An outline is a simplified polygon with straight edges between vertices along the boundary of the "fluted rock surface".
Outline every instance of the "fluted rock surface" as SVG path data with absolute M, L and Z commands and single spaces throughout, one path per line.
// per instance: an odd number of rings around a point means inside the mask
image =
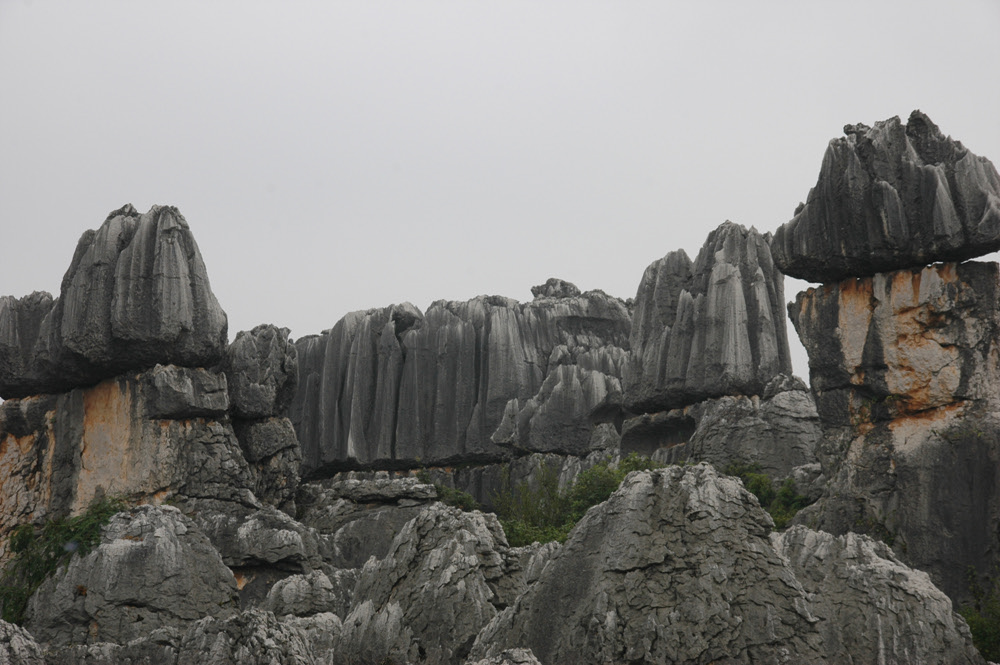
M 776 550 L 786 559 L 805 590 L 828 654 L 850 654 L 853 664 L 904 665 L 923 663 L 977 664 L 983 661 L 972 645 L 968 626 L 952 608 L 951 600 L 932 583 L 927 573 L 904 566 L 885 544 L 854 533 L 839 536 L 795 526 L 782 533 L 773 533 L 770 538 Z
M 825 475 L 830 479 L 826 494 L 818 503 L 804 510 L 796 520 L 838 534 L 854 531 L 869 533 L 890 542 L 907 563 L 929 572 L 935 583 L 958 603 L 970 598 L 966 574 L 970 567 L 984 578 L 993 574 L 1000 550 L 1000 448 L 998 342 L 1000 335 L 1000 288 L 997 264 L 970 262 L 941 264 L 880 274 L 806 290 L 789 309 L 810 358 L 812 385 L 825 433 L 818 449 Z
M 772 245 L 775 262 L 786 275 L 823 283 L 942 261 L 959 261 L 1000 250 L 1000 176 L 990 160 L 975 155 L 959 142 L 945 136 L 925 114 L 914 110 L 905 126 L 897 116 L 873 126 L 849 125 L 844 128 L 846 136 L 829 142 L 817 183 L 791 220 L 776 231 Z
M 206 537 L 175 507 L 146 505 L 114 516 L 104 530 L 99 546 L 85 557 L 73 557 L 65 568 L 47 580 L 31 598 L 25 624 L 37 639 L 55 645 L 80 644 L 106 641 L 123 643 L 161 627 L 178 626 L 209 616 L 229 616 L 238 610 L 236 581 Z
M 58 392 L 92 384 L 130 370 L 145 369 L 159 363 L 197 367 L 210 366 L 221 360 L 227 341 L 227 318 L 212 292 L 202 258 L 185 219 L 175 208 L 155 206 L 141 216 L 130 204 L 111 213 L 99 230 L 84 232 L 62 282 L 60 297 L 54 301 L 39 293 L 17 301 L 5 298 L 0 304 L 0 396 L 7 398 Z M 37 317 L 51 302 L 51 306 L 36 328 Z
M 630 341 L 632 354 L 624 382 L 625 404 L 633 413 L 663 411 L 726 395 L 759 395 L 776 374 L 792 372 L 783 311 L 783 278 L 772 261 L 768 237 L 727 221 L 711 233 L 693 264 L 682 250 L 672 252 L 646 269 L 637 292 Z
M 482 296 L 466 302 L 435 301 L 424 315 L 408 304 L 348 314 L 328 333 L 296 342 L 300 365 L 299 388 L 290 412 L 303 449 L 304 475 L 326 468 L 378 464 L 389 466 L 488 460 L 506 456 L 508 451 L 491 440 L 512 398 L 524 403 L 538 394 L 550 370 L 550 359 L 557 347 L 564 346 L 567 360 L 604 347 L 626 347 L 630 320 L 623 302 L 597 291 L 570 297 L 541 297 L 524 305 L 506 298 Z

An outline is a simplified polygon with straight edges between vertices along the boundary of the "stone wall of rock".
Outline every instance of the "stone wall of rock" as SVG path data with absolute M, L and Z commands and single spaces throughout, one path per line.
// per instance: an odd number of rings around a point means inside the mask
M 163 364 L 202 367 L 219 363 L 227 343 L 227 318 L 211 291 L 203 260 L 185 219 L 175 208 L 155 206 L 141 216 L 130 204 L 112 213 L 98 230 L 84 233 L 62 282 L 60 297 L 54 300 L 46 294 L 33 294 L 19 300 L 0 298 L 0 397 L 9 398 L 67 391 L 72 388 L 91 385 L 126 372 Z
M 466 461 L 489 461 L 509 456 L 509 445 L 532 445 L 531 429 L 545 430 L 549 423 L 572 423 L 576 431 L 563 434 L 560 449 L 587 449 L 595 420 L 614 419 L 619 411 L 618 373 L 627 343 L 630 319 L 623 302 L 597 291 L 576 295 L 564 285 L 554 296 L 540 295 L 527 304 L 500 297 L 481 297 L 465 302 L 434 302 L 425 314 L 407 304 L 349 314 L 327 333 L 298 340 L 299 388 L 290 412 L 302 445 L 304 474 L 353 466 L 408 466 Z M 523 430 L 492 438 L 508 412 L 518 414 L 530 407 Z M 546 412 L 544 405 L 572 401 L 575 409 L 567 414 L 553 406 Z
M 693 264 L 681 249 L 648 266 L 638 289 L 630 338 L 631 356 L 624 386 L 626 408 L 637 413 L 663 411 L 726 395 L 759 395 L 776 374 L 792 372 L 784 318 L 783 277 L 773 264 L 767 236 L 727 221 L 711 233 Z
M 897 116 L 869 127 L 861 124 L 844 127 L 845 137 L 830 141 L 817 183 L 792 220 L 777 230 L 772 245 L 775 262 L 785 274 L 816 282 L 832 282 L 941 261 L 961 261 L 1000 249 L 1000 176 L 990 161 L 977 155 L 946 135 L 924 114 L 915 110 L 904 125 Z

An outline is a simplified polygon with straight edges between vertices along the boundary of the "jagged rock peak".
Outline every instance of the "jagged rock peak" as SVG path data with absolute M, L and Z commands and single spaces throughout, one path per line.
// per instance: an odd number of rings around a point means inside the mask
M 783 277 L 772 262 L 768 236 L 728 221 L 711 232 L 693 264 L 683 250 L 672 252 L 647 267 L 637 292 L 630 341 L 632 354 L 625 380 L 625 406 L 636 412 L 649 412 L 681 407 L 712 397 L 761 394 L 769 381 L 777 374 L 792 372 L 783 311 Z
M 860 124 L 844 126 L 845 137 L 832 140 L 827 149 L 816 186 L 810 191 L 806 202 L 797 208 L 793 219 L 778 229 L 771 244 L 775 262 L 786 275 L 818 282 L 829 282 L 943 261 L 960 261 L 1000 250 L 1000 176 L 993 164 L 944 134 L 924 113 L 914 110 L 905 126 L 897 116 L 870 126 Z
M 536 299 L 545 297 L 556 298 L 564 298 L 580 296 L 581 292 L 577 286 L 569 282 L 554 277 L 548 279 L 544 284 L 535 286 L 531 288 L 531 293 Z
M 297 384 L 298 365 L 296 347 L 289 340 L 289 329 L 267 324 L 257 325 L 252 331 L 240 331 L 231 345 L 227 348 L 225 362 L 223 367 L 228 379 L 231 402 L 236 416 L 242 418 L 266 418 L 284 413 L 290 404 Z
M 83 233 L 62 283 L 60 297 L 54 301 L 46 294 L 35 294 L 19 300 L 0 299 L 0 396 L 7 398 L 63 391 L 92 384 L 130 370 L 146 369 L 159 363 L 195 367 L 213 365 L 221 360 L 227 341 L 227 317 L 212 292 L 201 255 L 184 217 L 172 206 L 154 206 L 142 216 L 129 204 L 111 213 L 100 228 Z

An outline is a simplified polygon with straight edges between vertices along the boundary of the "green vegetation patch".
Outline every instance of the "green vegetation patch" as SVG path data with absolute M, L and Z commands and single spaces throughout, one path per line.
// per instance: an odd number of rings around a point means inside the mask
M 0 575 L 0 603 L 2 620 L 19 625 L 23 623 L 28 600 L 44 581 L 75 554 L 85 557 L 100 541 L 101 531 L 113 515 L 128 508 L 127 502 L 119 498 L 107 497 L 92 503 L 84 513 L 75 517 L 49 520 L 39 529 L 30 524 L 20 525 L 13 530 L 8 540 L 9 550 L 14 555 Z
M 579 474 L 571 486 L 560 491 L 557 468 L 549 465 L 541 465 L 534 487 L 526 482 L 511 485 L 509 466 L 506 471 L 502 490 L 493 497 L 493 503 L 510 545 L 516 547 L 528 545 L 534 542 L 565 541 L 569 533 L 590 507 L 606 501 L 631 471 L 659 468 L 664 466 L 634 452 L 615 465 L 601 463 Z
M 967 572 L 969 587 L 974 599 L 973 604 L 962 607 L 959 612 L 968 625 L 972 634 L 973 643 L 985 660 L 992 662 L 1000 662 L 1000 575 L 989 579 L 989 588 L 985 589 L 980 585 L 976 569 L 970 566 Z
M 775 524 L 775 528 L 780 530 L 786 528 L 796 513 L 811 503 L 808 498 L 797 493 L 793 478 L 787 478 L 780 486 L 776 488 L 773 480 L 762 472 L 759 464 L 730 464 L 722 471 L 727 475 L 739 477 L 743 482 L 745 488 L 757 497 L 760 504 L 771 516 Z
M 480 509 L 479 504 L 472 495 L 464 491 L 441 484 L 433 482 L 427 470 L 421 470 L 417 472 L 416 477 L 421 483 L 433 485 L 437 494 L 438 500 L 448 505 L 457 507 L 464 511 L 469 512 Z

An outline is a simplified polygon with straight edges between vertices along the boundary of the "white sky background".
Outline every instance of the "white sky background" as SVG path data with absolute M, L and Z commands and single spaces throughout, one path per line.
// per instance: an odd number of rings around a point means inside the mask
M 230 317 L 230 337 L 263 321 L 289 327 L 295 337 L 322 331 L 349 311 L 409 301 L 424 309 L 434 300 L 497 294 L 530 301 L 530 287 L 554 276 L 625 298 L 633 296 L 646 265 L 679 247 L 693 258 L 711 230 L 727 219 L 770 232 L 788 220 L 817 177 L 826 146 L 849 123 L 870 123 L 919 108 L 974 152 L 1000 162 L 1000 3 L 996 0 L 778 2 L 289 2 L 185 2 L 0 0 L 0 293 L 21 296 L 38 289 L 57 293 L 79 236 L 128 201 L 144 212 L 153 204 L 176 204 L 189 222 L 205 258 L 214 291 Z M 796 373 L 807 378 L 806 360 L 789 322 Z M 786 279 L 787 301 L 805 285 Z

